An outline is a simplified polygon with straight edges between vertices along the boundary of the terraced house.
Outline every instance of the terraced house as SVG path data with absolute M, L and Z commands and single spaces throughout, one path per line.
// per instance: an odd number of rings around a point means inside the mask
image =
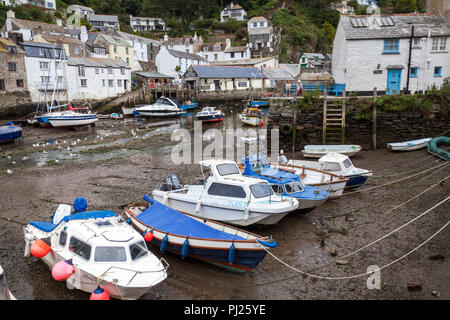
M 385 15 L 347 16 L 341 15 L 333 45 L 332 68 L 332 73 L 336 83 L 345 84 L 347 91 L 371 94 L 376 87 L 378 92 L 390 94 L 406 91 L 414 92 L 427 90 L 433 86 L 440 87 L 445 79 L 450 76 L 450 25 L 438 14 L 401 14 Z
M 92 44 L 100 45 L 106 48 L 109 58 L 114 59 L 122 60 L 129 65 L 133 72 L 135 67 L 134 60 L 134 55 L 133 46 L 126 40 L 122 38 L 105 34 L 98 34 Z
M 4 38 L 0 38 L 0 93 L 4 92 L 23 91 L 28 90 L 27 85 L 25 62 L 25 51 L 20 46 L 9 40 Z

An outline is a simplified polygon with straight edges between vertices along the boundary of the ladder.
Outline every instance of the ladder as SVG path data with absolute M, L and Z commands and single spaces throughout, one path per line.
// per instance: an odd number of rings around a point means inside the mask
M 345 140 L 345 112 L 346 108 L 345 89 L 342 98 L 334 98 L 330 99 L 324 96 L 323 123 L 323 144 L 344 144 Z

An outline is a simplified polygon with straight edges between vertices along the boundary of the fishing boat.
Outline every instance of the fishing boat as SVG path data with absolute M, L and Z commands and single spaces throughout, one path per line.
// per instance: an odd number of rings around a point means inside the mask
M 257 108 L 253 108 L 249 107 L 251 108 L 246 108 L 240 115 L 239 113 L 239 118 L 243 124 L 253 126 L 259 126 L 263 124 L 261 109 Z
M 7 122 L 5 126 L 0 126 L 0 143 L 5 143 L 13 141 L 21 137 L 22 137 L 22 128 L 18 126 L 14 125 L 15 124 L 11 122 Z
M 361 186 L 366 182 L 369 176 L 372 176 L 372 171 L 355 167 L 348 156 L 336 153 L 330 152 L 317 161 L 295 160 L 287 160 L 286 156 L 280 157 L 280 163 L 284 164 L 288 166 L 301 167 L 315 169 L 340 176 L 348 179 L 345 188 L 353 188 Z
M 203 168 L 210 170 L 210 175 L 198 185 L 192 185 L 182 186 L 175 174 L 166 178 L 163 185 L 153 191 L 153 198 L 176 210 L 202 218 L 243 226 L 249 226 L 254 224 L 271 225 L 275 224 L 290 212 L 296 210 L 299 205 L 297 199 L 284 197 L 275 194 L 267 181 L 243 176 L 235 162 L 230 160 L 209 159 L 200 161 L 202 175 L 204 176 Z
M 198 107 L 198 102 L 190 101 L 191 100 L 186 100 L 184 103 L 180 104 L 180 109 L 183 110 L 187 110 L 194 109 Z
M 241 229 L 210 220 L 179 212 L 145 195 L 144 199 L 148 203 L 138 203 L 130 205 L 125 208 L 124 213 L 131 223 L 150 243 L 159 247 L 161 252 L 169 251 L 181 256 L 182 259 L 188 257 L 205 261 L 217 266 L 223 267 L 231 271 L 249 271 L 257 267 L 266 255 L 266 249 L 273 248 L 278 245 L 272 238 L 259 236 Z
M 291 164 L 287 164 L 287 159 L 282 150 L 278 163 L 270 163 L 265 155 L 253 155 L 249 157 L 250 164 L 255 165 L 258 159 L 262 164 L 266 166 L 269 164 L 274 168 L 287 170 L 288 172 L 292 172 L 299 176 L 302 182 L 307 186 L 316 187 L 329 193 L 329 199 L 336 199 L 341 197 L 345 189 L 347 183 L 349 179 L 339 175 L 314 168 L 310 168 L 305 166 L 298 166 Z
M 199 120 L 203 122 L 214 122 L 223 121 L 224 119 L 224 113 L 220 110 L 218 110 L 214 107 L 208 107 L 208 106 L 203 108 L 200 112 L 196 113 L 194 117 L 195 120 Z
M 446 144 L 446 145 L 450 144 L 450 137 L 442 136 L 434 138 L 429 142 L 428 147 L 428 152 L 445 160 L 450 160 L 450 153 L 448 150 L 441 147 L 438 147 L 438 145 L 442 145 Z
M 418 150 L 427 147 L 428 143 L 433 139 L 431 138 L 425 138 L 423 139 L 411 140 L 402 142 L 388 143 L 387 144 L 388 149 L 392 151 L 409 151 Z
M 321 205 L 329 199 L 329 193 L 316 187 L 305 185 L 298 175 L 294 171 L 281 168 L 270 167 L 270 164 L 264 164 L 258 158 L 250 164 L 250 158 L 248 156 L 241 160 L 245 167 L 242 175 L 267 180 L 276 194 L 286 197 L 293 197 L 299 201 L 298 211 L 309 211 Z
M 10 291 L 7 284 L 6 277 L 3 270 L 2 266 L 0 264 L 0 301 L 3 300 L 16 300 L 16 299 Z
M 162 96 L 162 97 L 158 98 L 154 104 L 148 105 L 142 105 L 135 108 L 133 112 L 135 116 L 154 117 L 172 117 L 179 116 L 186 113 L 186 111 L 179 108 L 177 99 Z
M 42 260 L 52 271 L 53 278 L 58 281 L 66 281 L 66 285 L 71 289 L 75 288 L 96 295 L 101 293 L 109 297 L 128 300 L 137 299 L 156 285 L 166 279 L 168 265 L 164 259 L 159 259 L 149 251 L 142 236 L 119 215 L 111 211 L 85 211 L 87 204 L 85 198 L 76 198 L 73 205 L 60 204 L 52 216 L 51 222 L 37 221 L 31 221 L 24 227 L 25 249 L 25 257 L 32 255 Z
M 306 145 L 302 151 L 304 157 L 319 158 L 330 152 L 338 153 L 349 156 L 353 156 L 357 154 L 357 153 L 361 151 L 361 146 L 357 145 Z

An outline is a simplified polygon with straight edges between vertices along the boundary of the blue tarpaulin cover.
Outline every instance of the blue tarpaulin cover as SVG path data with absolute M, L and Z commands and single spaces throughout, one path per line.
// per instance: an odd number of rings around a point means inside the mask
M 239 236 L 224 232 L 213 228 L 182 213 L 164 205 L 156 200 L 152 200 L 151 206 L 149 207 L 136 217 L 136 219 L 152 228 L 165 232 L 176 235 L 207 239 L 230 240 L 248 240 Z

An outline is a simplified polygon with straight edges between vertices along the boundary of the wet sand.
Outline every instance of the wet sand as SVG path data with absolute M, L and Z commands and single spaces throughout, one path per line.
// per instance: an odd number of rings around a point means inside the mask
M 87 131 L 75 131 L 27 127 L 24 134 L 26 138 L 14 144 L 0 145 L 0 260 L 11 291 L 19 299 L 47 300 L 62 299 L 88 300 L 90 294 L 75 290 L 68 290 L 65 284 L 53 280 L 49 269 L 34 257 L 24 258 L 23 226 L 32 220 L 49 221 L 52 213 L 59 203 L 72 203 L 75 198 L 81 196 L 88 199 L 88 210 L 106 209 L 120 212 L 125 205 L 141 200 L 144 194 L 148 194 L 168 175 L 176 173 L 183 184 L 198 183 L 202 177 L 198 165 L 174 165 L 170 160 L 171 145 L 170 134 L 180 123 L 170 123 L 159 128 L 143 123 L 103 120 Z M 444 166 L 412 178 L 365 192 L 349 193 L 306 214 L 290 214 L 276 225 L 268 227 L 252 227 L 247 229 L 261 235 L 273 236 L 279 246 L 271 251 L 277 258 L 294 268 L 322 276 L 343 277 L 365 273 L 370 265 L 383 266 L 402 256 L 426 240 L 449 220 L 449 201 L 394 234 L 348 258 L 347 264 L 339 265 L 334 262 L 340 257 L 361 247 L 397 228 L 444 199 L 450 194 L 450 182 L 447 180 L 418 198 L 391 212 L 387 212 L 450 175 L 450 166 Z M 381 289 L 367 289 L 367 276 L 344 280 L 328 280 L 305 277 L 268 255 L 255 270 L 241 274 L 233 273 L 203 262 L 166 253 L 162 256 L 170 263 L 168 279 L 144 295 L 142 300 L 171 299 L 284 299 L 450 299 L 450 228 L 446 228 L 434 238 L 409 256 L 381 271 Z M 352 159 L 355 166 L 373 170 L 374 175 L 362 189 L 402 178 L 444 163 L 424 150 L 405 153 L 395 153 L 383 150 L 363 151 Z M 420 282 L 421 291 L 408 291 L 407 282 Z M 150 246 L 151 251 L 160 258 L 159 248 Z M 338 249 L 336 258 L 329 254 L 333 248 Z M 442 255 L 444 259 L 429 259 L 436 254 Z M 14 174 L 8 175 L 5 169 L 12 169 Z M 31 159 L 22 160 L 25 155 Z M 133 136 L 131 129 L 138 137 Z

